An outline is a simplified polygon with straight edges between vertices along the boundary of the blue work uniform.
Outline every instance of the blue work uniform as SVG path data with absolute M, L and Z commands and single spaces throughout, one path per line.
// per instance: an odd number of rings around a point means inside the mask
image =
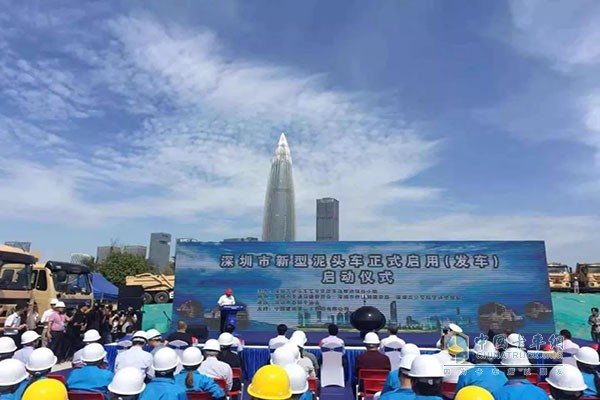
M 399 371 L 400 370 L 397 369 L 390 371 L 387 376 L 383 388 L 381 392 L 382 394 L 385 393 L 401 388 L 401 384 L 399 376 Z
M 580 371 L 582 373 L 584 381 L 587 387 L 588 388 L 583 391 L 583 396 L 597 396 L 598 393 L 596 389 L 595 382 L 595 374 L 586 372 Z
M 470 385 L 481 387 L 485 389 L 491 393 L 498 389 L 506 384 L 508 380 L 505 374 L 502 372 L 492 364 L 488 363 L 481 363 L 461 374 L 456 385 L 455 393 L 456 393 L 465 386 L 472 386 Z
M 513 379 L 515 380 L 510 380 L 503 386 L 492 393 L 495 400 L 548 400 L 548 395 L 540 388 L 532 384 L 526 379 Z
M 30 382 L 30 379 L 25 379 L 20 383 L 15 391 L 16 392 L 0 395 L 0 399 L 3 400 L 21 400 L 24 393 Z
M 185 370 L 175 376 L 175 381 L 178 387 L 182 388 L 186 391 L 205 392 L 209 392 L 213 398 L 220 398 L 225 397 L 224 391 L 217 385 L 213 379 L 207 376 L 200 373 L 196 370 L 193 371 L 193 388 L 188 388 L 185 383 L 187 376 L 188 371 Z
M 299 400 L 313 400 L 312 392 L 309 390 L 305 392 L 304 392 L 300 398 Z
M 103 393 L 107 399 L 108 388 L 107 387 L 111 382 L 114 376 L 113 372 L 94 366 L 86 365 L 81 368 L 72 370 L 66 382 L 66 385 L 69 391 L 94 392 Z
M 174 378 L 157 377 L 147 384 L 145 389 L 139 397 L 139 400 L 187 400 L 187 395 L 184 388 L 176 383 Z
M 380 400 L 412 400 L 416 399 L 416 395 L 411 388 L 400 388 L 390 391 L 381 394 Z
M 442 397 L 438 396 L 431 396 L 421 395 L 417 395 L 413 398 L 416 400 L 444 400 Z

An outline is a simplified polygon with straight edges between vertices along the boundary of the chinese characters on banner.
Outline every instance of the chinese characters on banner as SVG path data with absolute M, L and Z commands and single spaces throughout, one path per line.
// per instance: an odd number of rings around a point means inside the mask
M 323 269 L 321 283 L 328 285 L 342 284 L 383 285 L 389 285 L 394 284 L 394 269 L 404 268 L 411 269 L 423 268 L 428 269 L 467 269 L 472 268 L 481 269 L 490 268 L 497 269 L 500 265 L 499 257 L 495 254 L 454 254 L 450 255 L 428 254 L 409 254 L 405 255 L 397 254 L 386 255 L 380 254 L 351 254 L 347 256 L 340 254 L 274 254 L 251 254 L 246 253 L 238 255 L 230 254 L 221 254 L 219 265 L 222 269 L 236 268 L 308 268 Z

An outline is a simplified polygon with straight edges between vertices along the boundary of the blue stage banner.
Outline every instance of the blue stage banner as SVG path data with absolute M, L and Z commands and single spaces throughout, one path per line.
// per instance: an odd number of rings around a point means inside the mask
M 176 244 L 176 284 L 174 302 L 174 319 L 186 319 L 190 325 L 206 325 L 211 329 L 218 329 L 220 317 L 217 301 L 226 288 L 232 288 L 237 302 L 246 306 L 247 311 L 238 315 L 238 328 L 250 332 L 273 332 L 279 322 L 306 331 L 321 330 L 334 321 L 342 330 L 351 330 L 350 317 L 352 312 L 363 305 L 375 306 L 384 314 L 388 324 L 396 324 L 402 332 L 423 333 L 438 332 L 450 322 L 458 323 L 468 333 L 513 330 L 526 334 L 555 332 L 547 270 L 544 241 L 404 242 L 234 242 L 210 243 L 185 240 Z

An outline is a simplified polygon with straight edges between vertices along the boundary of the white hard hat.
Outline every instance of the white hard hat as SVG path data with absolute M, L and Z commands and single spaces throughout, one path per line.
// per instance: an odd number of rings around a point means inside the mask
M 284 368 L 288 376 L 291 390 L 293 394 L 301 394 L 305 393 L 308 389 L 308 376 L 306 370 L 298 364 L 287 364 Z
M 7 336 L 2 336 L 4 337 L 0 337 L 0 354 L 5 354 L 14 352 L 18 349 L 17 348 L 13 339 Z
M 233 345 L 234 341 L 234 338 L 232 334 L 227 332 L 226 332 L 219 334 L 218 341 L 221 346 L 229 346 Z
M 412 363 L 410 372 L 407 374 L 411 377 L 416 378 L 444 378 L 444 373 L 443 366 L 440 362 L 435 356 L 431 355 L 419 355 L 414 359 Z
M 56 305 L 58 302 L 58 300 L 54 298 L 50 300 L 50 305 Z
M 81 359 L 84 362 L 96 362 L 104 359 L 107 353 L 102 345 L 98 343 L 90 343 L 83 348 Z
M 305 345 L 307 341 L 307 338 L 305 332 L 298 330 L 294 331 L 290 338 L 289 342 L 290 342 L 294 344 L 299 347 L 304 348 Z
M 144 382 L 145 377 L 139 368 L 133 367 L 125 367 L 118 370 L 115 374 L 112 381 L 108 386 L 108 389 L 111 393 L 123 396 L 131 396 L 136 395 L 144 391 L 146 386 Z
M 436 353 L 432 355 L 437 358 L 439 362 L 443 365 L 453 362 L 453 358 L 447 350 L 443 350 Z
M 401 359 L 398 365 L 399 370 L 400 369 L 408 370 L 410 371 L 412 364 L 412 362 L 419 356 L 416 354 L 408 354 Z
M 26 365 L 27 370 L 31 372 L 37 372 L 41 371 L 50 370 L 57 362 L 57 358 L 52 351 L 48 348 L 38 348 L 33 351 L 30 355 L 28 361 Z
M 221 350 L 220 344 L 219 344 L 218 340 L 214 339 L 210 339 L 206 341 L 204 346 L 203 349 L 205 351 L 213 351 L 220 352 Z
M 550 385 L 559 390 L 576 392 L 585 390 L 587 386 L 584 381 L 582 373 L 575 367 L 571 365 L 558 365 L 553 367 L 545 381 Z
M 182 359 L 182 365 L 186 367 L 191 366 L 196 366 L 202 363 L 204 359 L 201 351 L 198 347 L 192 346 L 184 350 L 182 354 L 181 361 Z
M 585 346 L 581 347 L 573 357 L 575 360 L 584 364 L 591 365 L 595 366 L 600 365 L 600 359 L 597 351 L 590 347 Z
M 142 339 L 146 341 L 148 340 L 148 338 L 146 332 L 142 330 L 138 330 L 140 331 L 136 331 L 132 336 L 132 341 L 134 341 L 136 339 Z
M 86 343 L 96 342 L 101 340 L 101 337 L 98 331 L 94 329 L 90 329 L 84 333 L 83 342 Z
M 153 369 L 156 371 L 168 371 L 176 368 L 179 362 L 179 359 L 176 352 L 172 349 L 168 347 L 163 347 L 155 353 L 153 361 Z
M 412 343 L 406 343 L 406 344 L 402 346 L 401 352 L 401 356 L 404 357 L 410 354 L 419 355 L 421 354 L 420 350 L 418 346 Z
M 14 359 L 6 359 L 1 361 L 0 362 L 0 386 L 10 386 L 18 384 L 23 381 L 29 376 L 25 368 L 25 366 L 21 361 Z
M 147 331 L 146 334 L 148 340 L 156 340 L 157 338 L 160 340 L 162 339 L 162 335 L 158 330 L 153 328 Z
M 511 333 L 507 338 L 507 343 L 509 346 L 524 349 L 525 347 L 525 340 L 523 336 L 517 333 Z
M 448 325 L 448 329 L 454 332 L 461 333 L 463 332 L 463 329 L 459 326 L 457 324 L 451 323 L 449 324 Z
M 64 308 L 66 307 L 64 302 L 60 301 L 58 301 L 55 306 L 57 308 Z
M 291 352 L 294 356 L 296 361 L 300 360 L 301 357 L 300 352 L 297 346 L 297 345 L 287 342 L 289 343 L 285 343 L 279 348 L 283 348 L 286 352 L 287 351 Z
M 276 365 L 280 365 L 278 366 L 284 367 L 288 365 L 297 363 L 298 359 L 293 351 L 289 347 L 281 346 L 274 351 L 271 356 L 271 364 Z M 294 347 L 297 352 L 297 348 L 295 345 Z
M 473 347 L 472 352 L 481 358 L 495 358 L 499 355 L 493 343 L 488 340 L 483 341 L 477 341 Z
M 501 361 L 501 365 L 512 367 L 527 367 L 531 365 L 530 361 L 528 359 L 527 353 L 523 350 L 519 348 L 509 348 L 503 352 Z
M 380 344 L 380 341 L 378 336 L 377 333 L 373 332 L 368 332 L 365 336 L 363 342 L 365 344 L 369 344 L 376 345 Z
M 24 332 L 21 339 L 21 342 L 23 345 L 32 343 L 39 339 L 41 336 L 36 332 L 31 330 L 27 330 L 29 331 Z

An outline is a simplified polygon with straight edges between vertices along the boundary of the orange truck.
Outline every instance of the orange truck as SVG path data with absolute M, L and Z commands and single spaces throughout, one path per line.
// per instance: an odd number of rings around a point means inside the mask
M 549 284 L 551 291 L 568 291 L 572 290 L 572 281 L 573 276 L 572 271 L 570 267 L 561 263 L 548 263 L 548 274 Z

